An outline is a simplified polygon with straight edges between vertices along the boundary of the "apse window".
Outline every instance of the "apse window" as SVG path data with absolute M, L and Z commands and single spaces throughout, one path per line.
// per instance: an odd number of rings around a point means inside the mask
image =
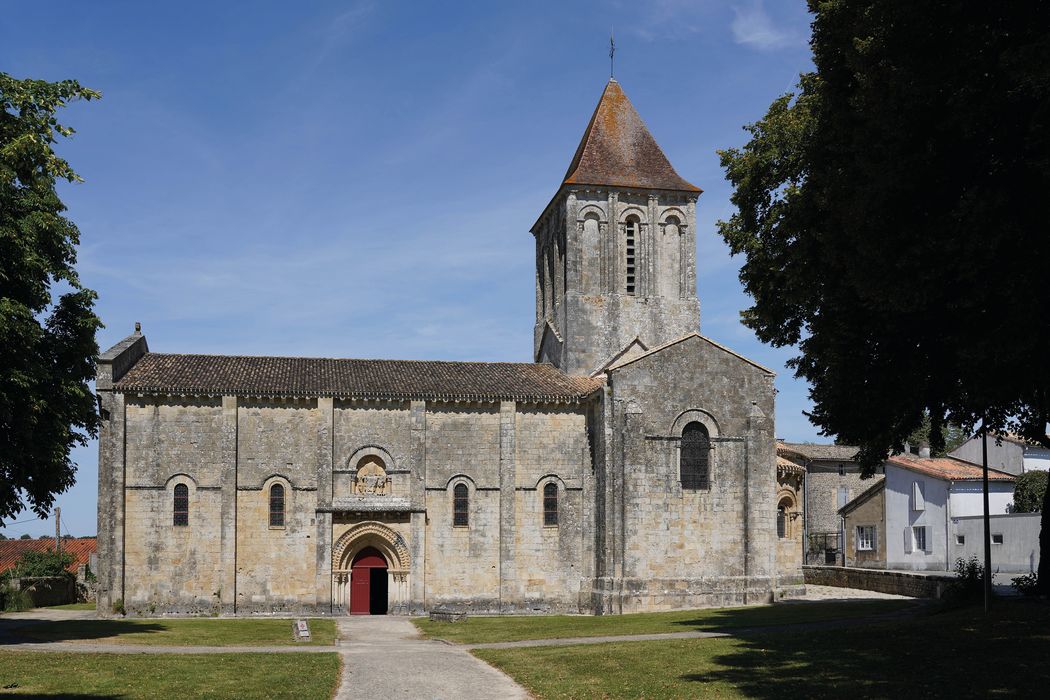
M 701 423 L 693 421 L 687 424 L 683 430 L 681 440 L 680 472 L 681 486 L 684 490 L 694 490 L 707 489 L 710 484 L 710 458 L 711 446 L 709 434 L 706 427 Z
M 454 527 L 469 527 L 469 492 L 467 486 L 463 484 L 458 484 L 454 487 L 453 496 L 453 523 Z
M 274 528 L 284 528 L 285 524 L 285 494 L 284 487 L 280 484 L 275 484 L 270 487 L 269 502 L 269 527 Z
M 173 525 L 179 527 L 188 526 L 189 504 L 188 487 L 184 484 L 179 484 L 174 487 L 173 500 Z
M 554 483 L 549 483 L 544 486 L 543 495 L 543 518 L 545 527 L 554 527 L 558 526 L 558 486 Z

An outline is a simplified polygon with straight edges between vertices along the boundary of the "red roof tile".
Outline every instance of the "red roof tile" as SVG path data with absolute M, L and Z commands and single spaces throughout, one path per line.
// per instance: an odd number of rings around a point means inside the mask
M 566 374 L 549 364 L 459 362 L 197 355 L 146 353 L 115 385 L 115 390 L 128 392 L 223 393 L 268 396 L 330 396 L 350 398 L 452 400 L 530 400 L 544 402 L 578 402 L 602 386 L 601 380 Z
M 941 479 L 954 481 L 967 480 L 982 480 L 982 467 L 950 457 L 934 458 L 921 458 L 910 455 L 897 455 L 889 458 L 888 463 L 908 470 Z M 989 469 L 989 481 L 1014 481 L 1015 477 L 1005 472 Z
M 44 552 L 55 549 L 55 541 L 52 537 L 43 539 L 32 539 L 0 540 L 0 573 L 13 568 L 24 553 L 28 551 Z M 89 563 L 90 558 L 97 550 L 97 537 L 76 539 L 62 539 L 62 551 L 68 552 L 74 555 L 74 562 L 66 569 L 75 573 L 80 565 Z
M 700 188 L 686 181 L 678 175 L 616 80 L 610 80 L 605 89 L 564 178 L 563 184 L 580 184 L 701 192 Z

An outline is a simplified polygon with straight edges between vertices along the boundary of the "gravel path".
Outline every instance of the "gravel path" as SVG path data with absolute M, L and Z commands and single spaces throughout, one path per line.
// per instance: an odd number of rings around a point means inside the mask
M 783 601 L 783 603 L 789 603 L 793 600 L 804 601 L 842 601 L 872 599 L 912 599 L 907 596 L 883 593 L 862 589 L 806 584 L 806 594 L 801 597 Z
M 525 700 L 529 697 L 525 690 L 506 675 L 472 656 L 465 647 L 437 641 L 421 639 L 418 631 L 408 618 L 391 616 L 356 616 L 338 620 L 341 653 L 343 660 L 343 677 L 336 698 L 406 698 L 464 700 Z

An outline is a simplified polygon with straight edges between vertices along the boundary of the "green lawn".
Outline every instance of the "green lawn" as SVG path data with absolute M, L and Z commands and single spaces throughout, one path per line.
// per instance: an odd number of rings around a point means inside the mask
M 89 610 L 96 610 L 96 602 L 85 602 L 81 603 L 73 603 L 51 606 L 44 609 L 51 610 L 76 610 L 80 611 Z
M 311 698 L 329 700 L 338 684 L 340 663 L 336 653 L 173 655 L 13 652 L 0 652 L 0 697 L 24 695 L 76 698 L 97 697 L 142 698 Z
M 292 619 L 235 619 L 181 618 L 176 619 L 98 619 L 51 621 L 36 623 L 18 628 L 18 634 L 42 641 L 85 641 L 126 644 L 216 646 L 247 645 L 253 646 L 306 644 L 315 645 L 332 645 L 335 639 L 335 621 L 330 619 L 310 619 L 311 642 L 304 643 L 294 642 L 292 635 Z
M 462 622 L 450 623 L 419 619 L 413 621 L 426 636 L 461 643 L 480 643 L 573 637 L 662 633 L 698 630 L 711 631 L 744 627 L 755 627 L 868 616 L 891 613 L 917 604 L 909 600 L 868 600 L 851 602 L 786 602 L 772 605 L 603 616 L 527 616 L 469 617 Z
M 929 698 L 1042 697 L 1050 683 L 1050 605 L 1025 601 L 1001 601 L 988 619 L 978 607 L 906 618 L 862 626 L 746 634 L 739 638 L 698 639 L 569 646 L 474 650 L 475 655 L 503 670 L 541 699 L 574 698 L 629 698 L 742 697 L 775 700 L 786 698 Z

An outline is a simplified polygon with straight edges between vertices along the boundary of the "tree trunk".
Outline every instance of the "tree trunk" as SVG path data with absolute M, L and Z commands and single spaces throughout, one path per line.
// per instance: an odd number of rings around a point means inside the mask
M 1043 496 L 1041 523 L 1039 539 L 1040 560 L 1038 570 L 1037 592 L 1043 596 L 1050 596 L 1050 519 L 1048 515 L 1050 511 L 1050 484 L 1048 484 Z

